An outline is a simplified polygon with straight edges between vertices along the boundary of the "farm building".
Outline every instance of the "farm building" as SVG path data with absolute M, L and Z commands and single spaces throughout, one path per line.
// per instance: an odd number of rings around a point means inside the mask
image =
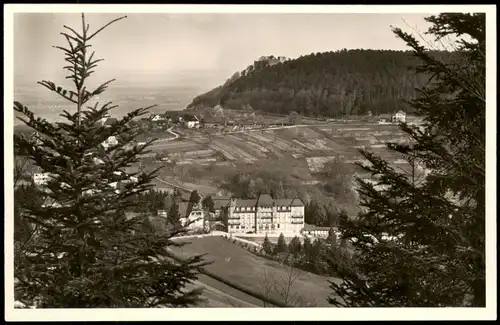
M 276 234 L 279 233 L 299 233 L 304 224 L 304 204 L 299 198 L 289 199 L 274 199 L 267 194 L 262 194 L 256 199 L 252 199 L 222 198 L 214 197 L 215 209 L 220 210 L 221 218 L 226 222 L 229 233 L 247 233 L 247 232 Z
M 106 118 L 105 122 L 102 124 L 106 127 L 111 127 L 111 125 L 112 125 L 118 121 L 116 118 Z
M 110 136 L 104 141 L 100 144 L 105 148 L 109 148 L 108 147 L 117 145 L 118 144 L 118 140 L 117 140 L 116 136 Z
M 319 238 L 326 238 L 329 236 L 329 232 L 330 228 L 328 227 L 321 227 L 309 224 L 305 224 L 304 228 L 300 231 L 303 236 L 308 236 Z
M 190 222 L 188 228 L 192 230 L 199 229 L 203 229 L 204 225 L 204 213 L 199 207 L 195 206 L 191 207 L 188 202 L 180 202 L 178 205 L 179 209 L 180 219 L 183 226 Z
M 405 123 L 406 121 L 406 113 L 404 111 L 400 110 L 392 116 L 392 121 L 395 123 L 402 122 L 400 123 Z
M 184 117 L 184 125 L 188 128 L 194 128 L 199 127 L 200 123 L 199 119 L 194 115 L 192 115 L 186 114 Z
M 380 114 L 378 117 L 378 123 L 381 124 L 387 124 L 391 123 L 392 119 L 392 115 L 390 114 Z
M 225 123 L 223 119 L 222 118 L 218 118 L 207 116 L 208 117 L 204 117 L 201 122 L 202 122 L 203 127 L 207 128 L 211 128 L 215 127 L 219 125 L 224 125 Z

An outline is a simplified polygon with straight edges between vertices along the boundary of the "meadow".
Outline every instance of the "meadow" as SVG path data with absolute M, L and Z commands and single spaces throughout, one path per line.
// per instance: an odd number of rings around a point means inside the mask
M 327 297 L 331 294 L 328 280 L 339 281 L 338 279 L 328 278 L 279 264 L 256 255 L 241 247 L 220 237 L 205 237 L 188 240 L 189 244 L 173 250 L 184 257 L 201 254 L 205 254 L 205 260 L 214 262 L 204 268 L 215 275 L 250 291 L 278 300 L 283 301 L 287 299 L 289 303 L 312 307 L 328 307 Z M 288 296 L 284 297 L 282 293 L 284 289 L 288 289 Z

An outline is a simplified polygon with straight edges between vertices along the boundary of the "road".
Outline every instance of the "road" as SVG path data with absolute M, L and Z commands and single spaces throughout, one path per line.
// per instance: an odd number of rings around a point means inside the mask
M 198 277 L 199 279 L 195 284 L 191 286 L 192 288 L 201 287 L 204 289 L 201 296 L 204 300 L 199 307 L 224 308 L 232 307 L 245 308 L 256 308 L 263 307 L 262 301 L 230 287 L 201 273 Z

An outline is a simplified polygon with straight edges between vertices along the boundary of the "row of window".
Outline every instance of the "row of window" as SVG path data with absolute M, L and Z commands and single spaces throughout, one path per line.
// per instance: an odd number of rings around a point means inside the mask
M 230 229 L 238 229 L 236 230 L 243 229 L 254 229 L 255 225 L 254 225 L 236 223 L 234 224 L 229 224 L 228 227 Z M 257 225 L 258 229 L 270 230 L 275 229 L 279 229 L 283 225 L 279 224 L 261 224 Z M 300 225 L 301 226 L 304 224 L 301 222 L 299 223 L 292 223 L 292 226 L 296 227 Z
M 228 228 L 234 230 L 254 229 L 254 226 L 242 225 L 237 224 L 233 225 L 229 224 L 231 225 L 228 225 Z M 258 229 L 270 230 L 275 229 L 280 229 L 280 224 L 275 225 L 277 226 L 271 225 L 258 225 Z
M 271 207 L 259 207 L 251 206 L 249 207 L 235 207 L 235 212 L 254 211 L 256 211 L 256 209 L 271 209 Z M 276 208 L 279 211 L 291 211 L 291 207 L 285 206 L 280 206 Z

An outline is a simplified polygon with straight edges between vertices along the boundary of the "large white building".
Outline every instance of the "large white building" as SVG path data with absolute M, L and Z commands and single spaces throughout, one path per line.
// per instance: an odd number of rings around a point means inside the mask
M 273 199 L 269 194 L 262 194 L 256 199 L 245 200 L 243 199 L 230 198 L 225 202 L 216 197 L 212 198 L 220 207 L 222 219 L 227 223 L 227 231 L 230 233 L 267 233 L 271 234 L 288 233 L 299 234 L 304 225 L 304 213 L 305 205 L 299 198 L 289 199 Z

